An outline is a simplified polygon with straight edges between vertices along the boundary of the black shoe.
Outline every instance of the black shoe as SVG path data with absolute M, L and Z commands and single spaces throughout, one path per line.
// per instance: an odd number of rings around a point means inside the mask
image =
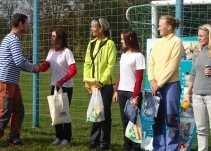
M 106 147 L 99 147 L 98 146 L 97 151 L 104 151 L 109 150 L 109 147 L 105 146 Z
M 131 151 L 133 150 L 126 148 L 128 149 L 123 148 L 122 151 Z
M 141 151 L 141 149 L 140 148 L 134 149 L 134 148 L 130 151 Z
M 88 149 L 93 149 L 97 147 L 97 145 L 92 143 L 90 143 L 87 145 Z
M 24 145 L 22 141 L 20 140 L 15 140 L 11 141 L 11 139 L 8 143 L 9 148 L 10 147 L 19 146 L 23 146 Z

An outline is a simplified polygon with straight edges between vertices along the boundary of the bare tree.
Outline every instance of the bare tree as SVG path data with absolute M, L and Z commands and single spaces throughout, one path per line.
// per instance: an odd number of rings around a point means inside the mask
M 14 12 L 18 7 L 18 2 L 16 1 L 1 0 L 0 3 L 0 9 L 3 16 L 8 19 L 8 24 L 10 23 L 12 16 L 12 15 Z
M 32 0 L 1 0 L 0 3 L 0 15 L 1 13 L 3 17 L 8 20 L 8 24 L 10 24 L 11 20 L 12 17 L 14 13 L 30 13 L 30 17 L 32 17 L 31 12 L 32 12 L 31 5 L 32 7 L 31 3 L 32 5 Z M 28 17 L 28 14 L 27 15 Z

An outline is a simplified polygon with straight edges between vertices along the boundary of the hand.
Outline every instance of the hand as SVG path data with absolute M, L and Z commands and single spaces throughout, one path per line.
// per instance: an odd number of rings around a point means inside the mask
M 103 85 L 99 80 L 97 83 L 96 81 L 95 87 L 99 89 L 100 89 L 104 86 Z
M 39 73 L 39 66 L 38 65 L 34 65 L 33 68 L 33 73 Z
M 90 91 L 91 93 L 91 88 L 85 81 L 85 87 L 89 93 Z
M 96 83 L 95 87 L 99 89 L 103 88 L 101 87 L 103 86 L 98 83 Z
M 157 85 L 157 81 L 155 80 L 151 80 L 150 83 L 152 91 L 152 94 L 155 95 L 156 95 L 157 90 L 158 92 L 159 86 Z
M 113 96 L 113 100 L 116 104 L 118 101 L 118 92 L 115 92 Z
M 55 86 L 58 87 L 63 87 L 58 83 L 56 83 Z
M 209 68 L 205 68 L 204 73 L 206 76 L 211 76 L 211 69 Z
M 133 108 L 138 105 L 138 96 L 134 98 L 133 99 L 131 103 Z
M 190 102 L 191 95 L 187 94 L 186 93 L 183 99 L 184 100 Z
M 185 109 L 189 108 L 190 104 L 190 100 L 189 100 L 191 96 L 189 95 L 185 95 L 182 102 L 181 101 L 181 106 L 184 110 Z

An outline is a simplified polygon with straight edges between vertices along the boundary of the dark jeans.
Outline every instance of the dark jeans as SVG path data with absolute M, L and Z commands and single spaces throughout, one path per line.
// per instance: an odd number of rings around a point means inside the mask
M 134 151 L 138 151 L 142 150 L 140 148 L 140 144 L 138 143 L 136 143 L 132 141 L 126 137 L 125 136 L 126 127 L 127 127 L 129 120 L 125 114 L 124 111 L 125 105 L 128 99 L 130 99 L 133 95 L 133 93 L 128 91 L 118 91 L 119 104 L 120 108 L 121 118 L 123 126 L 123 130 L 124 142 L 124 150 L 128 151 L 132 150 Z M 138 108 L 141 110 L 142 97 L 142 93 L 140 93 L 139 98 L 138 104 Z
M 55 125 L 56 134 L 56 138 L 58 138 L 62 140 L 65 139 L 70 142 L 72 137 L 72 128 L 71 123 L 66 123 L 62 124 L 59 124 Z M 71 100 L 73 91 L 73 87 L 65 88 L 67 87 L 62 87 L 63 92 L 66 92 L 69 100 L 69 105 L 71 104 Z M 51 91 L 51 95 L 55 94 L 54 93 L 54 90 L 55 86 L 52 86 Z
M 95 144 L 101 147 L 106 147 L 107 149 L 110 145 L 111 137 L 111 123 L 112 119 L 111 118 L 111 106 L 113 94 L 113 85 L 106 85 L 101 88 L 101 94 L 104 106 L 105 120 L 101 122 L 93 122 L 91 125 L 90 142 L 91 144 Z
M 179 108 L 180 110 L 180 98 L 181 90 L 180 83 L 178 80 L 177 82 L 173 82 L 165 84 L 160 90 L 162 98 L 160 104 L 158 112 L 157 118 L 154 118 L 153 131 L 154 135 L 153 140 L 153 145 L 154 151 L 177 151 L 179 146 L 180 125 Z M 169 128 L 167 136 L 166 134 L 166 125 Z

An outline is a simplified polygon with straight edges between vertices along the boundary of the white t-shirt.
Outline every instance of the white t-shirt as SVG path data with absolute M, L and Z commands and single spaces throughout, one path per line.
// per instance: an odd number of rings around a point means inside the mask
M 119 83 L 118 90 L 134 92 L 135 83 L 136 79 L 136 74 L 135 76 L 136 70 L 141 70 L 145 69 L 145 57 L 141 54 L 143 53 L 136 52 L 130 53 L 126 52 L 121 55 L 120 64 L 120 79 Z
M 67 73 L 68 73 L 69 69 L 69 65 L 76 63 L 73 55 L 71 51 L 67 48 L 64 48 L 66 49 L 60 51 L 50 50 L 46 59 L 46 61 L 50 63 L 51 73 L 51 85 L 55 85 L 60 79 L 64 78 Z M 74 84 L 72 79 L 71 79 L 67 81 L 61 86 L 66 87 L 73 87 Z

